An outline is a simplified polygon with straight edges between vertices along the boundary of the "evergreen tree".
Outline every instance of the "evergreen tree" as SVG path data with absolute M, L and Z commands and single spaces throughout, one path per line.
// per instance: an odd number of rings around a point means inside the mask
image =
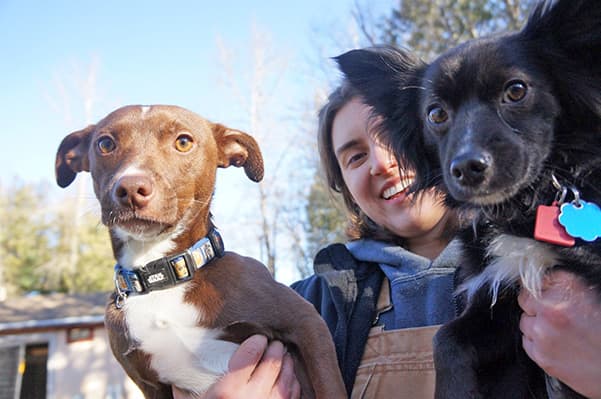
M 376 31 L 380 32 L 378 36 L 380 43 L 387 43 L 412 49 L 428 60 L 461 42 L 492 33 L 519 29 L 525 21 L 530 10 L 536 2 L 535 0 L 437 0 L 433 1 L 413 0 L 401 0 L 399 8 L 391 10 L 390 14 L 384 17 L 378 22 Z
M 327 187 L 320 176 L 317 173 L 315 179 L 311 187 L 307 201 L 306 210 L 308 221 L 307 235 L 308 247 L 308 253 L 314 256 L 319 249 L 329 244 L 336 242 L 346 242 L 344 231 L 347 224 L 347 220 L 342 200 L 339 194 L 333 195 Z
M 51 255 L 48 233 L 48 225 L 43 211 L 44 195 L 40 187 L 16 183 L 8 188 L 0 189 L 0 268 L 7 293 L 11 295 L 40 289 L 41 276 L 38 267 L 49 260 Z
M 55 255 L 50 261 L 41 266 L 44 271 L 44 283 L 46 291 L 77 292 L 91 292 L 112 290 L 113 285 L 113 269 L 115 262 L 110 244 L 108 229 L 100 223 L 98 212 L 88 211 L 74 217 L 79 217 L 78 223 L 73 222 L 72 200 L 66 200 L 54 213 L 51 234 L 58 239 L 52 249 Z M 77 236 L 75 252 L 76 256 L 71 256 L 71 241 L 73 234 Z
M 113 283 L 113 269 L 114 261 L 107 229 L 99 223 L 99 218 L 92 211 L 80 216 L 79 224 L 74 222 L 71 201 L 65 201 L 58 207 L 53 206 L 47 194 L 47 185 L 17 182 L 7 187 L 0 186 L 0 291 L 4 291 L 10 296 L 23 294 L 34 291 L 43 292 L 90 292 L 111 290 Z M 69 239 L 74 233 L 78 238 L 76 265 L 69 264 L 70 254 Z

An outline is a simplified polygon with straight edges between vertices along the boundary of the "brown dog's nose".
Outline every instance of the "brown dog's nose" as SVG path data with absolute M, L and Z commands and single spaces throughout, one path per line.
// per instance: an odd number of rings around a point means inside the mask
M 128 175 L 120 178 L 117 182 L 113 191 L 113 199 L 122 206 L 135 208 L 136 209 L 142 209 L 148 205 L 153 195 L 153 185 L 151 181 L 148 177 L 141 175 Z

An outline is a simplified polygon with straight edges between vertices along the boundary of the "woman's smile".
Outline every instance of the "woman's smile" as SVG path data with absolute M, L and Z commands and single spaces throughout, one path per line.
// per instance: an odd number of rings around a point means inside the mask
M 397 198 L 401 195 L 406 196 L 406 193 L 414 180 L 411 176 L 400 180 L 394 184 L 390 185 L 386 184 L 381 196 L 384 200 L 389 200 Z

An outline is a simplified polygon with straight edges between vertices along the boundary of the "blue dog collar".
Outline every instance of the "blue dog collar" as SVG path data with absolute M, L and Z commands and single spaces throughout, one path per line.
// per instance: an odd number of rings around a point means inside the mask
M 125 300 L 129 295 L 147 294 L 152 291 L 165 289 L 189 281 L 193 276 L 195 272 L 206 265 L 215 258 L 224 256 L 224 246 L 220 234 L 213 228 L 207 236 L 196 242 L 192 247 L 181 253 L 172 256 L 160 258 L 134 270 L 125 269 L 119 264 L 115 265 L 114 281 L 117 295 L 115 303 L 118 308 L 122 307 Z

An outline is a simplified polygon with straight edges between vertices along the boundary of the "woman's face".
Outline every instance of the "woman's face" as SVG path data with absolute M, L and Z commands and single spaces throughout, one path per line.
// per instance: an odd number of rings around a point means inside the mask
M 356 97 L 343 106 L 334 118 L 332 130 L 332 139 L 334 151 L 340 167 L 344 181 L 357 205 L 376 223 L 405 239 L 410 247 L 412 242 L 422 240 L 436 240 L 444 233 L 446 209 L 442 202 L 442 198 L 431 191 L 422 192 L 416 201 L 412 201 L 413 195 L 407 197 L 406 192 L 414 177 L 411 171 L 405 171 L 401 173 L 393 155 L 384 147 L 376 142 L 369 131 L 369 116 L 370 108 Z

